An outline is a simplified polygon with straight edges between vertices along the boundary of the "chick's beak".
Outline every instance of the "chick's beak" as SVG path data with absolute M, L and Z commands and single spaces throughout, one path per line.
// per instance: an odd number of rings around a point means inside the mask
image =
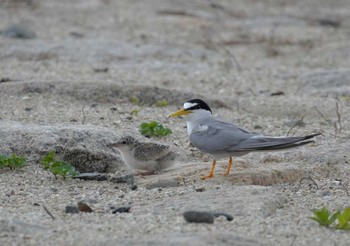
M 187 110 L 183 108 L 174 113 L 169 115 L 168 117 L 177 117 L 183 115 L 187 115 L 191 113 L 191 111 L 189 110 Z

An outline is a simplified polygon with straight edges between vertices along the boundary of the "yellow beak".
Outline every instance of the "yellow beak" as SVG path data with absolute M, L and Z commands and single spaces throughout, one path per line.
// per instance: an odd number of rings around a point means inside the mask
M 190 110 L 186 110 L 183 108 L 174 113 L 168 116 L 169 117 L 177 117 L 183 115 L 187 115 L 191 113 L 191 112 Z

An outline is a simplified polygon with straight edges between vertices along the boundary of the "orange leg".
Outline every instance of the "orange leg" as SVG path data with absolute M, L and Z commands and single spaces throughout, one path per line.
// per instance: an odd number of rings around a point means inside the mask
M 230 157 L 228 168 L 226 172 L 222 174 L 225 176 L 227 176 L 229 173 L 233 163 L 232 157 Z
M 205 176 L 202 176 L 201 179 L 204 180 L 210 178 L 212 178 L 214 175 L 214 171 L 216 164 L 216 160 L 214 160 L 212 164 L 212 167 L 210 172 L 209 175 Z

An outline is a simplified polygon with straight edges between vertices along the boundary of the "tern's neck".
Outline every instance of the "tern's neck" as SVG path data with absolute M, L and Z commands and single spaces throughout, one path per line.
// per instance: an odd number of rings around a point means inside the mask
M 196 112 L 194 112 L 186 116 L 187 130 L 188 135 L 192 134 L 191 133 L 196 131 L 201 130 L 202 126 L 201 126 L 204 119 L 207 119 L 212 117 L 211 113 L 209 111 L 205 110 L 199 110 Z

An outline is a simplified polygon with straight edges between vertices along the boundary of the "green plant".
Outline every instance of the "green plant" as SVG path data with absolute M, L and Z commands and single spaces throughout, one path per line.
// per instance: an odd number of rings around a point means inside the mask
M 26 157 L 18 156 L 14 153 L 12 155 L 8 156 L 0 155 L 0 168 L 7 168 L 5 167 L 12 169 L 21 168 L 26 165 L 27 161 Z
M 165 127 L 156 121 L 152 121 L 147 123 L 145 122 L 140 125 L 140 131 L 142 135 L 147 136 L 154 136 L 159 137 L 168 135 L 172 133 L 172 131 L 168 128 Z
M 56 175 L 63 176 L 61 177 L 65 178 L 68 176 L 73 177 L 77 175 L 78 173 L 72 165 L 66 162 L 62 161 L 55 160 L 55 151 L 51 150 L 53 151 L 48 152 L 48 154 L 42 157 L 41 161 L 40 161 L 44 168 L 44 169 L 48 170 L 53 173 L 56 178 L 58 176 Z
M 156 104 L 157 107 L 165 107 L 169 105 L 169 103 L 168 102 L 164 100 L 159 100 L 161 101 L 157 101 Z
M 309 217 L 319 223 L 320 225 L 328 227 L 335 221 L 337 217 L 337 213 L 333 213 L 335 214 L 331 215 L 328 209 L 324 207 L 322 209 L 318 210 L 312 210 L 314 217 Z
M 139 99 L 135 96 L 133 96 L 130 98 L 130 102 L 135 105 L 139 105 L 140 103 Z
M 350 230 L 350 207 L 345 208 L 343 211 L 337 211 L 332 214 L 327 208 L 323 207 L 322 209 L 318 210 L 312 210 L 314 216 L 309 218 L 317 222 L 322 226 L 328 227 L 336 229 L 346 230 Z
M 130 115 L 137 116 L 137 115 L 140 111 L 142 109 L 138 108 L 133 109 L 130 113 Z
M 349 230 L 350 230 L 350 223 L 349 225 L 350 219 L 350 207 L 346 208 L 345 208 L 343 212 L 339 212 L 337 215 L 338 224 L 336 225 L 336 229 Z

